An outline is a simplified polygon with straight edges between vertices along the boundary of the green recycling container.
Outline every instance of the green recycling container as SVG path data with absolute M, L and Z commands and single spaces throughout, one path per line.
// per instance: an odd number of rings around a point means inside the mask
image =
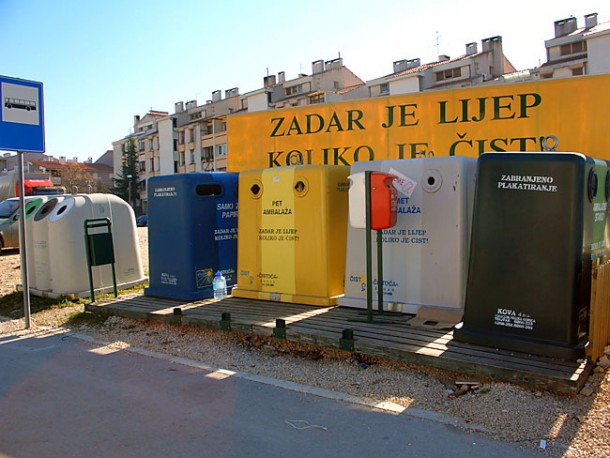
M 478 159 L 478 175 L 475 196 L 469 269 L 463 322 L 455 326 L 454 338 L 459 341 L 561 359 L 573 360 L 584 357 L 588 336 L 592 265 L 595 257 L 604 256 L 605 249 L 606 184 L 607 166 L 579 153 L 486 153 Z

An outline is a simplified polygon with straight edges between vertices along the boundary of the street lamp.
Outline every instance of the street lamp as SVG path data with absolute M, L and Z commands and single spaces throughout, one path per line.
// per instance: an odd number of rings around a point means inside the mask
M 216 152 L 215 125 L 216 117 L 212 118 L 212 137 L 213 145 L 212 149 L 213 155 L 213 171 L 216 172 Z

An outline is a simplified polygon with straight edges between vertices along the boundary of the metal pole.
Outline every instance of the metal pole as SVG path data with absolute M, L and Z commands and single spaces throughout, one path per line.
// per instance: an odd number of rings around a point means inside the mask
M 366 265 L 367 273 L 367 319 L 370 323 L 373 321 L 372 298 L 372 252 L 371 229 L 371 194 L 370 189 L 371 175 L 371 171 L 365 171 L 365 182 L 366 228 L 366 253 L 367 267 Z
M 378 276 L 377 274 L 378 282 L 378 310 L 380 314 L 383 314 L 383 265 L 382 242 L 382 230 L 377 230 L 377 264 Z
M 212 118 L 212 124 L 213 144 L 213 171 L 216 172 L 216 151 L 215 132 L 215 122 L 216 118 Z
M 25 207 L 25 200 L 24 196 L 25 192 L 24 177 L 24 165 L 23 152 L 18 152 L 19 172 L 19 191 L 20 213 L 20 255 L 22 270 L 23 301 L 24 305 L 25 329 L 31 329 L 31 321 L 29 287 L 26 250 L 26 240 Z

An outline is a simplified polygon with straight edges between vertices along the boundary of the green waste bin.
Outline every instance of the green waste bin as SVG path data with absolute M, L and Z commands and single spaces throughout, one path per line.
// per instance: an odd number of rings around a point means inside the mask
M 595 204 L 600 211 L 607 200 L 605 189 L 606 170 L 599 176 L 602 164 L 589 157 L 575 153 L 486 153 L 478 159 L 478 176 L 475 197 L 470 261 L 463 323 L 457 324 L 454 334 L 456 340 L 520 352 L 571 360 L 583 357 L 588 338 L 588 330 L 592 264 L 592 243 L 599 247 L 603 240 L 594 242 L 594 227 L 596 237 L 604 238 L 605 221 L 596 223 Z

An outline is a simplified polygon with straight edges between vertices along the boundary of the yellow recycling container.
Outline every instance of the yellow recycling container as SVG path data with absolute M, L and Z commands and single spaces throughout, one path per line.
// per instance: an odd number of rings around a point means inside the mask
M 238 253 L 238 270 L 237 287 L 233 289 L 232 295 L 238 297 L 322 306 L 336 305 L 343 292 L 348 211 L 349 167 L 312 165 L 276 168 L 241 172 L 239 180 Z

